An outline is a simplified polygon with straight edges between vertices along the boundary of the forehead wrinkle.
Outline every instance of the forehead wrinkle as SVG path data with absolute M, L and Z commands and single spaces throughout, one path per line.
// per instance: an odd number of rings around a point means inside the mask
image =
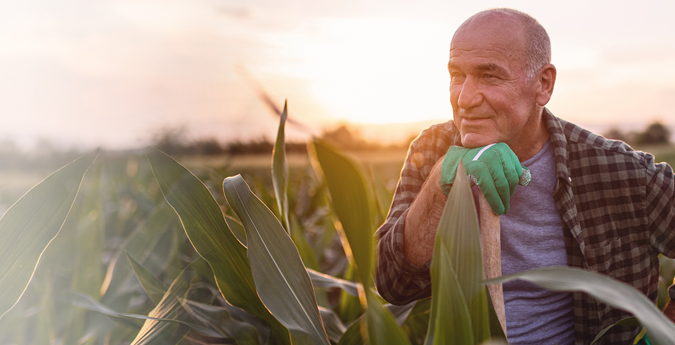
M 482 63 L 473 67 L 474 70 L 481 72 L 486 71 L 502 73 L 506 74 L 506 70 L 501 66 L 495 63 Z
M 473 66 L 469 66 L 469 69 L 476 72 L 495 72 L 503 74 L 509 74 L 506 69 L 499 65 L 495 63 L 490 62 L 488 63 L 480 63 Z M 448 70 L 462 70 L 459 66 L 449 61 L 448 64 Z
M 526 50 L 515 47 L 507 42 L 505 43 L 501 42 L 490 44 L 490 47 L 477 47 L 471 42 L 456 42 L 452 41 L 449 53 L 450 59 L 456 58 L 460 55 L 464 55 L 468 54 L 471 55 L 486 56 L 495 55 L 508 58 L 517 55 L 526 55 Z M 464 46 L 462 47 L 456 47 L 458 46 Z

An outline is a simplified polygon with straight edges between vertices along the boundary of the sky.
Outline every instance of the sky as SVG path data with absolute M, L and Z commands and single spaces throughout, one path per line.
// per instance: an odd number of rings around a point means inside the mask
M 85 1 L 7 0 L 0 2 L 0 142 L 15 142 L 24 148 L 45 141 L 66 147 L 123 149 L 144 146 L 161 130 L 183 128 L 188 138 L 213 137 L 223 142 L 273 136 L 279 121 L 266 107 L 252 86 L 258 82 L 280 107 L 287 98 L 290 116 L 312 130 L 288 126 L 288 138 L 302 139 L 344 122 L 351 123 L 371 139 L 389 142 L 413 135 L 430 124 L 452 118 L 448 94 L 447 58 L 450 40 L 456 27 L 477 11 L 495 7 L 511 7 L 533 15 L 547 30 L 552 40 L 553 62 L 558 71 L 556 87 L 548 108 L 559 117 L 596 130 L 616 125 L 637 130 L 656 119 L 675 126 L 675 65 L 675 1 L 489 1 L 313 0 L 163 0 Z

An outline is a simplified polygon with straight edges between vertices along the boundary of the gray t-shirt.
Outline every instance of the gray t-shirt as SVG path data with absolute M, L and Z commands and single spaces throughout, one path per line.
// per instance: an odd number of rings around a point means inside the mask
M 568 266 L 561 218 L 552 195 L 556 181 L 556 175 L 553 148 L 548 141 L 540 152 L 533 157 L 521 163 L 532 171 L 532 182 L 527 186 L 518 186 L 510 201 L 511 207 L 509 213 L 501 217 L 502 272 L 504 275 L 531 269 L 549 266 Z M 507 326 L 507 335 L 509 343 L 518 344 L 554 344 L 565 345 L 574 343 L 574 322 L 572 294 L 555 292 L 538 287 L 531 283 L 518 280 L 504 284 L 504 292 Z

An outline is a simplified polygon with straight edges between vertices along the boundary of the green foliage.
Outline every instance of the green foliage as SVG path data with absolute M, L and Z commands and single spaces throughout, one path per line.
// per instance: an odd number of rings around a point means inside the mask
M 602 302 L 614 307 L 631 312 L 645 329 L 653 343 L 662 345 L 675 343 L 675 324 L 668 319 L 648 298 L 639 291 L 629 285 L 600 274 L 572 267 L 549 267 L 551 268 L 537 269 L 513 274 L 490 280 L 494 283 L 509 281 L 515 279 L 522 279 L 548 289 L 556 291 L 582 291 L 587 293 Z
M 17 302 L 23 294 L 32 278 L 38 263 L 45 249 L 60 231 L 77 195 L 84 175 L 97 156 L 97 152 L 92 152 L 80 158 L 58 170 L 36 186 L 14 204 L 3 216 L 0 220 L 0 264 L 0 318 L 4 316 Z
M 382 306 L 378 300 L 373 295 L 372 291 L 366 290 L 365 292 L 367 303 L 366 319 L 368 331 L 368 338 L 369 344 L 376 345 L 399 344 L 403 345 L 410 344 L 406 334 L 388 310 Z
M 366 288 L 372 286 L 370 273 L 373 265 L 374 252 L 373 237 L 374 230 L 373 219 L 373 201 L 364 177 L 361 171 L 352 160 L 334 150 L 327 144 L 316 140 L 310 147 L 319 167 L 314 168 L 321 172 L 330 191 L 333 210 L 339 219 L 340 225 L 336 227 L 340 233 L 345 251 L 353 264 L 357 267 L 360 280 Z
M 372 232 L 383 220 L 391 201 L 393 184 L 382 182 L 372 166 L 367 175 L 357 161 L 319 139 L 309 144 L 314 169 L 289 169 L 285 154 L 284 126 L 287 112 L 284 108 L 275 145 L 271 173 L 268 169 L 232 177 L 228 166 L 204 171 L 190 170 L 157 149 L 150 149 L 145 159 L 137 155 L 101 154 L 90 172 L 85 174 L 97 154 L 85 155 L 51 175 L 12 206 L 0 220 L 0 292 L 4 315 L 0 320 L 0 343 L 15 344 L 322 344 L 499 344 L 504 337 L 495 321 L 485 284 L 476 212 L 466 179 L 458 178 L 450 194 L 438 229 L 432 265 L 432 297 L 402 307 L 385 304 L 372 286 L 375 245 Z M 633 312 L 635 319 L 621 322 L 638 322 L 646 328 L 651 340 L 657 344 L 675 343 L 673 326 L 644 296 L 621 283 L 584 271 L 549 268 L 501 278 L 529 280 L 552 289 L 580 289 L 607 303 Z M 662 287 L 674 279 L 675 265 L 671 259 L 662 258 Z
M 272 166 L 272 171 L 274 190 L 277 203 L 279 210 L 279 214 L 282 224 L 287 231 L 290 232 L 288 205 L 288 194 L 287 194 L 289 179 L 289 171 L 286 158 L 285 145 L 285 123 L 287 116 L 287 101 L 280 117 L 280 122 L 276 141 L 274 146 Z
M 239 242 L 227 226 L 220 208 L 204 184 L 191 173 L 176 161 L 159 151 L 147 155 L 159 184 L 168 202 L 174 209 L 180 218 L 186 233 L 195 249 L 211 266 L 219 289 L 229 303 L 267 321 L 275 332 L 270 335 L 280 343 L 290 343 L 287 332 L 283 326 L 273 317 L 258 296 L 248 260 L 246 247 Z
M 180 327 L 180 323 L 199 330 L 203 330 L 201 326 L 193 324 L 189 318 L 186 311 L 182 306 L 182 300 L 187 297 L 190 286 L 190 282 L 191 276 L 195 274 L 192 270 L 186 269 L 173 282 L 157 305 L 149 314 L 141 329 L 131 344 L 138 345 L 177 343 L 189 332 L 189 328 L 184 327 Z
M 476 344 L 481 343 L 490 337 L 489 315 L 487 305 L 486 289 L 482 282 L 485 278 L 483 270 L 483 262 L 477 213 L 473 202 L 465 202 L 473 198 L 463 165 L 460 161 L 454 183 L 447 200 L 436 234 L 434 253 L 431 266 L 432 285 L 431 320 L 426 344 L 446 344 L 452 342 L 460 344 Z
M 455 339 L 457 344 L 476 344 L 472 330 L 471 313 L 459 281 L 453 268 L 451 259 L 444 244 L 441 244 L 434 251 L 441 254 L 435 256 L 439 262 L 431 272 L 438 278 L 433 281 L 432 292 L 436 293 L 432 298 L 432 303 L 430 319 L 425 345 L 454 343 Z
M 250 266 L 260 299 L 279 322 L 289 329 L 292 341 L 300 343 L 309 341 L 313 344 L 328 344 L 311 283 L 296 247 L 278 220 L 272 213 L 258 198 L 253 195 L 248 186 L 239 175 L 224 180 L 223 186 L 226 197 L 242 222 L 246 231 Z
M 163 283 L 156 278 L 146 269 L 139 263 L 137 261 L 127 254 L 127 257 L 137 277 L 143 288 L 150 298 L 155 305 L 159 304 L 166 293 L 167 288 L 165 287 Z
M 618 321 L 612 325 L 602 330 L 594 339 L 591 344 L 591 345 L 596 343 L 604 334 L 612 328 L 616 326 L 640 326 L 640 325 L 636 317 L 627 317 L 629 318 L 625 318 Z

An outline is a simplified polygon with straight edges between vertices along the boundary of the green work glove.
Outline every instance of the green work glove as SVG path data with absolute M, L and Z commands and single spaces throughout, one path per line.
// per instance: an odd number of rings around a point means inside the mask
M 441 185 L 447 196 L 454 181 L 459 161 L 462 160 L 469 178 L 478 185 L 495 214 L 502 215 L 508 212 L 510 207 L 510 198 L 513 194 L 518 184 L 527 185 L 531 179 L 529 169 L 522 167 L 518 158 L 506 143 L 497 143 L 474 149 L 469 149 L 457 146 L 453 146 L 448 149 L 442 165 L 441 176 Z

